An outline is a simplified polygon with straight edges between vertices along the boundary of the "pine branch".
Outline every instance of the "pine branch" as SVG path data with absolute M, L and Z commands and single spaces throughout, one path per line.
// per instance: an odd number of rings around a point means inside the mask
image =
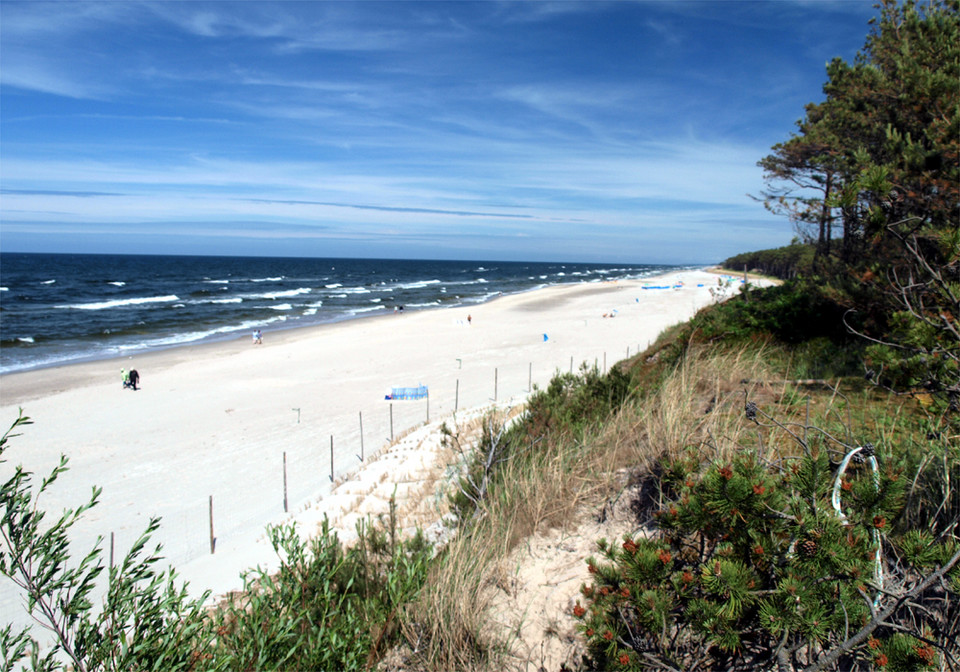
M 803 672 L 818 672 L 825 669 L 834 663 L 843 655 L 853 649 L 864 641 L 905 603 L 923 592 L 946 574 L 960 559 L 960 550 L 958 550 L 947 563 L 937 570 L 929 575 L 912 589 L 901 595 L 887 607 L 875 615 L 867 625 L 854 635 L 824 655 L 815 663 L 805 668 Z

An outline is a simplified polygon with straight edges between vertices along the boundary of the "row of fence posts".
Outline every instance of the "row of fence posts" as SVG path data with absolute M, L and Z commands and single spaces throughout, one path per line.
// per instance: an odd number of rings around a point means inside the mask
M 208 500 L 209 520 L 209 535 L 210 553 L 215 554 L 216 540 L 214 529 L 214 518 L 213 495 L 210 495 Z M 289 513 L 288 491 L 287 486 L 287 452 L 283 451 L 283 513 Z M 330 474 L 329 478 L 332 484 L 335 479 L 334 444 L 334 436 L 330 434 Z M 364 459 L 363 416 L 360 410 L 359 415 L 360 439 L 360 454 L 357 456 L 362 463 Z M 394 442 L 393 402 L 389 406 L 390 442 Z M 498 401 L 498 368 L 494 368 L 494 387 L 493 402 Z M 110 568 L 114 566 L 114 532 L 110 533 Z M 456 379 L 454 413 L 458 412 L 459 396 L 459 379 Z M 528 367 L 528 392 L 532 392 L 532 361 Z M 426 396 L 426 423 L 430 423 L 429 396 Z M 604 351 L 603 360 L 603 372 L 606 373 L 607 361 L 607 355 Z M 297 413 L 297 424 L 300 424 L 301 408 L 293 408 Z M 574 356 L 570 357 L 570 373 L 573 373 Z M 630 357 L 630 346 L 626 350 L 626 358 Z M 638 344 L 638 353 L 640 348 Z

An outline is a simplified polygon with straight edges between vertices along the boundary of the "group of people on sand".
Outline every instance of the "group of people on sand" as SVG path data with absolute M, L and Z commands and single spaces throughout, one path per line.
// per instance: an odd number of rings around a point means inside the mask
M 138 371 L 135 369 L 131 369 L 128 373 L 125 369 L 121 369 L 121 374 L 123 389 L 130 388 L 137 391 L 140 377 Z
M 262 344 L 262 331 L 258 329 L 253 332 L 252 337 L 252 343 L 255 345 Z

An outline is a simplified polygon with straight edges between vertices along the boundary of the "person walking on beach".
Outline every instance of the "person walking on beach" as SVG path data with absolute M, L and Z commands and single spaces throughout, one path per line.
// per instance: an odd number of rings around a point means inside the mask
M 472 325 L 472 317 L 469 313 L 467 319 L 468 325 Z
M 139 375 L 137 369 L 132 369 L 129 374 L 129 383 L 133 390 L 136 391 L 139 380 Z
M 126 388 L 128 384 L 128 375 L 125 369 L 123 367 L 121 370 L 121 377 L 123 388 Z

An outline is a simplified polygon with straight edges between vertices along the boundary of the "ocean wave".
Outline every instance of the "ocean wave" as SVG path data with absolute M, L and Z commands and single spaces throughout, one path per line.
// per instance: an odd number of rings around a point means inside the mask
M 39 284 L 47 285 L 56 283 L 56 280 L 54 279 L 50 279 L 52 280 L 42 281 Z
M 316 314 L 317 312 L 317 308 L 308 308 L 302 312 L 302 315 L 307 316 L 311 316 Z
M 441 301 L 437 300 L 436 301 L 424 303 L 414 303 L 406 304 L 406 307 L 411 308 L 415 308 L 435 306 L 441 305 Z
M 402 289 L 418 289 L 425 288 L 432 285 L 441 284 L 441 280 L 435 279 L 430 280 L 418 281 L 407 283 L 400 283 L 396 285 L 397 288 Z
M 18 337 L 16 340 L 20 342 L 25 343 L 31 344 L 35 342 L 34 338 L 32 337 Z
M 246 332 L 256 328 L 262 328 L 268 325 L 286 321 L 287 316 L 278 316 L 267 319 L 248 320 L 236 325 L 217 327 L 209 330 L 185 332 L 151 339 L 135 343 L 123 344 L 116 346 L 116 350 L 124 352 L 129 351 L 137 351 L 186 344 L 225 334 Z
M 499 296 L 502 292 L 489 292 L 484 295 L 464 298 L 464 301 L 470 303 L 483 303 L 495 297 Z
M 374 306 L 362 308 L 355 308 L 350 311 L 353 314 L 357 314 L 375 311 L 380 310 L 385 310 L 385 306 L 379 305 L 378 306 Z
M 111 281 L 106 283 L 117 287 L 121 287 L 126 286 L 127 282 L 117 281 Z
M 268 306 L 271 310 L 285 311 L 292 310 L 293 306 L 289 303 L 280 304 L 275 306 Z
M 364 287 L 342 287 L 342 286 L 337 289 L 339 289 L 339 293 L 344 294 L 352 295 L 367 294 L 371 293 L 371 290 Z
M 342 287 L 342 283 L 331 283 L 333 284 L 329 284 L 325 285 L 325 288 L 329 289 L 333 289 Z
M 253 278 L 249 281 L 253 282 L 278 282 L 283 280 L 282 276 L 277 277 Z
M 288 298 L 310 293 L 313 290 L 310 288 L 297 288 L 297 289 L 274 292 L 269 292 L 249 296 L 248 298 L 267 299 Z
M 9 291 L 9 288 L 5 287 L 0 287 L 0 291 Z
M 240 297 L 232 297 L 234 298 L 220 299 L 214 299 L 204 302 L 199 302 L 202 303 L 223 304 L 227 304 L 242 303 L 243 299 Z
M 94 310 L 99 310 L 134 305 L 178 301 L 179 297 L 175 295 L 165 295 L 167 296 L 145 297 L 126 299 L 118 299 L 109 301 L 89 303 L 73 304 L 55 305 L 54 308 L 63 309 Z
M 206 283 L 211 284 L 229 284 L 231 280 L 225 279 L 220 279 L 216 280 L 208 279 L 203 281 Z

